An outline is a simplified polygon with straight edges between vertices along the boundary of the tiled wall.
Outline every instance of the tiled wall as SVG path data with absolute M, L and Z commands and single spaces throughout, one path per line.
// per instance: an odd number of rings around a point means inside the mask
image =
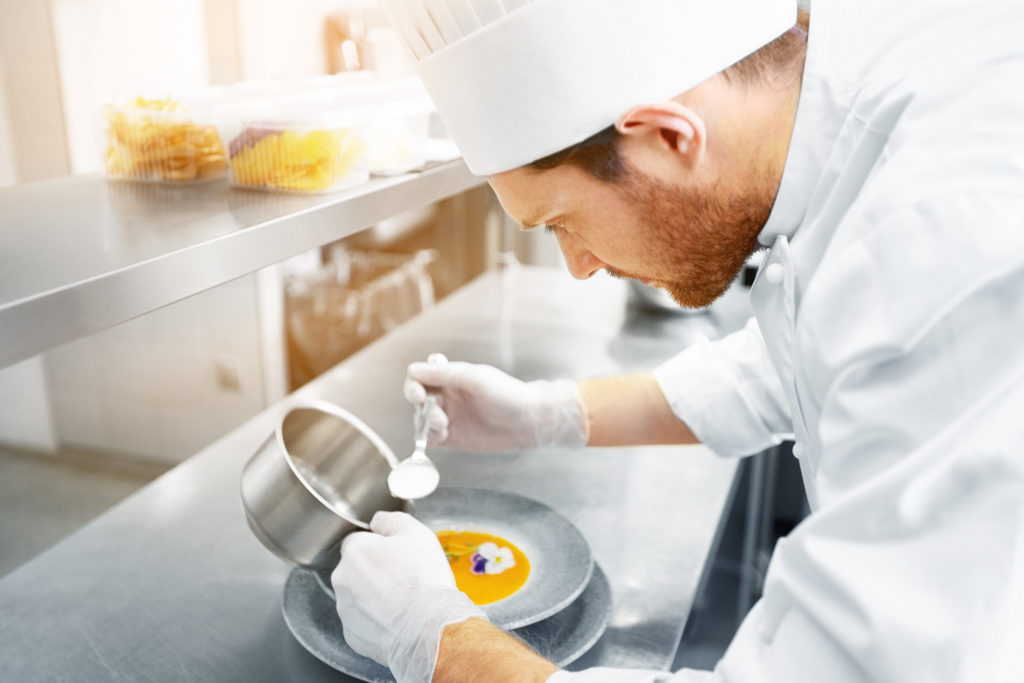
M 114 452 L 171 462 L 181 461 L 263 409 L 265 405 L 259 334 L 259 316 L 255 276 L 248 276 L 44 354 L 57 434 L 63 445 Z

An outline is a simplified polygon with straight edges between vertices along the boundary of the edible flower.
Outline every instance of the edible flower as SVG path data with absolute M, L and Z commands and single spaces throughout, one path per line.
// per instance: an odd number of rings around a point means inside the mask
M 499 574 L 516 565 L 512 550 L 506 547 L 500 547 L 492 542 L 485 542 L 480 545 L 471 559 L 472 563 L 471 571 L 475 574 L 486 574 L 490 575 Z

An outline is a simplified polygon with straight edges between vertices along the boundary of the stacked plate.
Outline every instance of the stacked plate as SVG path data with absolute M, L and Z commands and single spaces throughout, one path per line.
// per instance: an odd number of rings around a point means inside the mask
M 508 492 L 465 488 L 440 488 L 432 496 L 416 503 L 415 516 L 434 530 L 478 531 L 505 538 L 520 548 L 530 560 L 530 573 L 524 585 L 514 594 L 482 607 L 494 624 L 507 629 L 560 667 L 571 663 L 593 646 L 606 629 L 613 601 L 608 580 L 593 560 L 587 541 L 567 519 L 540 502 Z M 346 643 L 336 610 L 329 570 L 317 572 L 296 567 L 286 581 L 282 606 L 286 623 L 297 640 L 317 658 L 336 669 L 361 680 L 376 683 L 394 683 L 390 670 L 354 652 Z

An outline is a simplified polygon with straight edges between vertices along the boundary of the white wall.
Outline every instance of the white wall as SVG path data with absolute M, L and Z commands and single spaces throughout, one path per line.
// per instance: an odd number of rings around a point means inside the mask
M 56 427 L 61 443 L 89 450 L 111 452 L 165 462 L 182 461 L 260 411 L 266 405 L 261 364 L 261 346 L 255 276 L 248 276 L 163 308 L 100 333 L 50 351 L 46 357 Z
M 4 70 L 4 58 L 0 53 L 0 188 L 15 184 L 16 180 L 16 172 L 14 158 L 14 150 L 12 133 L 9 121 Z
M 68 172 L 68 156 L 58 73 L 55 56 L 49 3 L 41 1 L 22 2 L 7 0 L 0 3 L 0 58 L 3 62 L 7 109 L 12 137 L 13 158 L 17 182 L 26 182 L 64 175 Z
M 325 32 L 325 19 L 332 14 L 350 8 L 376 7 L 376 0 L 293 0 L 289 2 L 274 0 L 236 0 L 242 73 L 244 80 L 284 79 L 320 75 L 326 73 Z
M 209 77 L 211 85 L 229 85 L 241 80 L 241 70 L 237 8 L 235 0 L 205 0 L 205 18 L 207 49 L 209 60 Z
M 49 392 L 46 384 L 44 364 L 39 356 L 0 370 L 0 442 L 18 447 L 50 453 L 57 452 L 58 441 L 51 413 Z

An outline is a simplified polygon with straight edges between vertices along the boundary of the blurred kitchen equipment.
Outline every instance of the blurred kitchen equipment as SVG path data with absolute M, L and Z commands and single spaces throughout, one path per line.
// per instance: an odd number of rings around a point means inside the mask
M 436 467 L 425 453 L 429 433 L 430 417 L 437 403 L 436 395 L 428 391 L 424 404 L 417 409 L 414 422 L 415 446 L 413 454 L 394 468 L 388 476 L 388 486 L 393 496 L 409 500 L 422 498 L 433 493 L 439 482 L 439 474 Z M 428 356 L 428 363 L 438 365 L 447 364 L 447 358 L 441 353 L 433 353 Z
M 374 5 L 351 8 L 326 17 L 324 27 L 324 42 L 328 73 L 350 72 L 358 70 L 373 70 L 389 78 L 399 78 L 412 75 L 412 64 L 398 36 L 389 25 L 381 9 Z
M 294 564 L 313 568 L 331 566 L 337 562 L 341 540 L 350 532 L 367 528 L 374 513 L 380 510 L 407 510 L 407 502 L 390 496 L 386 477 L 398 461 L 387 445 L 367 425 L 345 410 L 324 401 L 309 401 L 290 409 L 279 422 L 274 432 L 248 461 L 241 474 L 241 496 L 248 523 L 254 534 L 273 553 Z
M 630 291 L 629 300 L 632 304 L 650 311 L 680 315 L 696 315 L 705 313 L 709 307 L 693 308 L 688 308 L 681 306 L 672 299 L 668 292 L 662 289 L 648 285 L 636 280 L 629 280 Z
M 423 250 L 410 255 L 345 249 L 331 252 L 331 264 L 289 274 L 285 278 L 285 309 L 291 388 L 298 388 L 431 305 L 434 300 L 433 282 L 427 268 L 438 257 L 434 250 Z

